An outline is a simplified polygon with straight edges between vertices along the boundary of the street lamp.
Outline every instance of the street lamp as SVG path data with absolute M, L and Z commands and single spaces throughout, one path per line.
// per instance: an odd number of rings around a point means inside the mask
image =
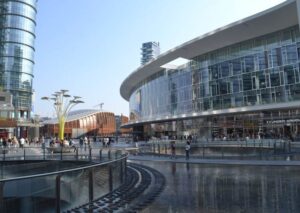
M 43 100 L 53 101 L 54 102 L 53 105 L 56 112 L 57 117 L 58 121 L 59 129 L 59 134 L 58 136 L 61 141 L 65 140 L 64 139 L 64 128 L 66 119 L 69 112 L 74 106 L 80 103 L 84 103 L 81 99 L 80 101 L 81 97 L 79 96 L 73 96 L 71 99 L 71 95 L 67 94 L 68 90 L 63 90 L 63 89 L 59 91 L 54 93 L 51 97 L 45 97 L 47 96 L 40 98 Z

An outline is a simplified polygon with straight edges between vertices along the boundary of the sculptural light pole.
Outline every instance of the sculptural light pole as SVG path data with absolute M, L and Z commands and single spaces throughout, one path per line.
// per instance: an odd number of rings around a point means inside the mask
M 66 119 L 71 108 L 80 103 L 84 103 L 79 96 L 73 96 L 71 99 L 71 95 L 67 94 L 68 90 L 61 90 L 57 92 L 56 91 L 53 95 L 52 93 L 52 97 L 43 97 L 40 99 L 45 100 L 54 101 L 53 105 L 56 112 L 57 117 L 58 121 L 59 128 L 59 132 L 58 136 L 61 141 L 63 141 L 64 137 L 64 128 Z

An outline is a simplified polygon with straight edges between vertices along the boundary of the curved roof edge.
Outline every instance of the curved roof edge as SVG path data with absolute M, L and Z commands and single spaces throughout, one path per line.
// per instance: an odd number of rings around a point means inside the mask
M 122 83 L 120 89 L 120 93 L 123 98 L 128 101 L 135 85 L 152 75 L 162 70 L 161 66 L 180 57 L 188 59 L 191 59 L 197 56 L 231 45 L 257 37 L 281 30 L 298 24 L 298 20 L 296 0 L 287 0 L 287 1 L 261 12 L 235 22 L 195 38 L 176 47 L 171 49 L 164 53 L 159 55 L 157 59 L 151 61 L 132 72 Z
M 83 109 L 79 110 L 75 110 L 70 112 L 69 113 L 66 119 L 66 122 L 68 122 L 76 120 L 93 115 L 99 113 L 110 113 L 114 114 L 113 112 L 103 111 L 104 110 L 90 109 Z M 52 118 L 54 119 L 46 120 L 42 123 L 44 124 L 56 124 L 58 123 L 58 119 L 56 118 Z

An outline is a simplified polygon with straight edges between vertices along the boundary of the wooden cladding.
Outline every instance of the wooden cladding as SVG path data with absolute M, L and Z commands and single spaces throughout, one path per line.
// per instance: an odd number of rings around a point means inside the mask
M 79 118 L 76 120 L 70 121 L 65 123 L 65 134 L 70 135 L 72 134 L 72 129 L 85 129 L 86 134 L 90 135 L 94 135 L 107 136 L 114 135 L 116 132 L 116 124 L 115 117 L 114 113 L 108 112 L 99 112 L 94 114 Z M 48 134 L 53 135 L 58 133 L 58 124 L 49 124 L 44 127 L 44 132 Z
M 10 128 L 17 127 L 17 121 L 13 119 L 0 118 L 0 127 L 5 128 Z
M 132 132 L 132 128 L 121 128 L 120 130 L 121 134 L 128 134 Z M 126 116 L 121 115 L 121 125 L 125 124 L 129 122 L 129 118 Z

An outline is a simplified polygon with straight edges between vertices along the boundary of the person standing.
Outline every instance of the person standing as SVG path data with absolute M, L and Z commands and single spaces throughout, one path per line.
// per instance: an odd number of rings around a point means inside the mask
M 25 139 L 22 137 L 21 136 L 20 143 L 20 148 L 24 148 L 25 143 Z
M 175 155 L 176 150 L 175 149 L 175 141 L 172 141 L 171 144 L 171 158 L 176 158 L 176 153 Z
M 189 154 L 190 150 L 191 146 L 190 148 L 190 142 L 188 141 L 187 140 L 185 148 L 186 154 L 186 160 L 189 160 L 189 156 L 190 152 Z
M 84 140 L 84 150 L 85 152 L 88 144 L 88 139 L 85 135 Z
M 3 147 L 6 148 L 7 146 L 7 139 L 5 138 L 3 138 L 2 143 Z
M 81 150 L 83 146 L 83 141 L 84 141 L 82 137 L 80 137 L 79 142 Z

